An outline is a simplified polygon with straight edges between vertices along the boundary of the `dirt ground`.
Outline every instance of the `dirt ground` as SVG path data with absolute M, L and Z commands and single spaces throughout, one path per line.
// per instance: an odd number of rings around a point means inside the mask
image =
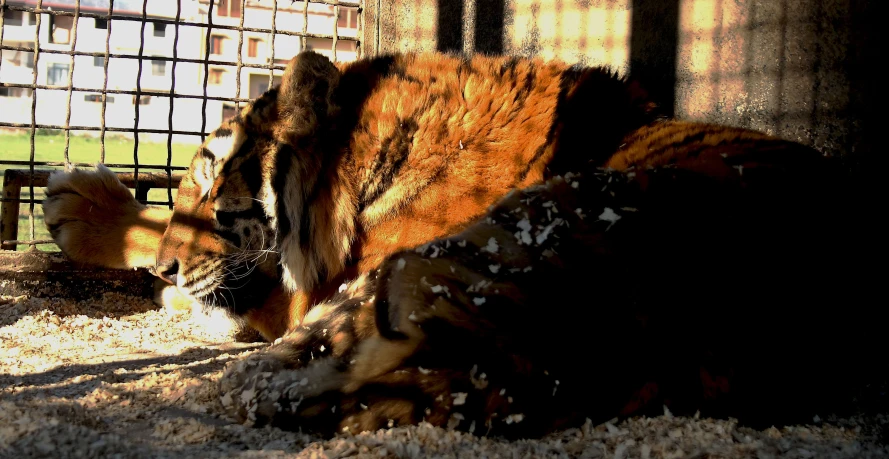
M 538 440 L 509 442 L 444 430 L 426 425 L 324 439 L 273 428 L 248 428 L 223 417 L 218 401 L 217 381 L 226 365 L 263 345 L 232 342 L 233 330 L 226 321 L 165 313 L 148 300 L 108 293 L 102 298 L 78 302 L 51 298 L 0 297 L 0 458 L 99 458 L 233 457 L 242 458 L 307 457 L 556 457 L 620 458 L 629 457 L 747 457 L 842 458 L 889 457 L 889 448 L 880 442 L 875 432 L 886 431 L 889 416 L 849 419 L 814 420 L 811 425 L 756 431 L 740 427 L 733 421 L 673 417 L 667 412 L 663 416 L 575 428 Z

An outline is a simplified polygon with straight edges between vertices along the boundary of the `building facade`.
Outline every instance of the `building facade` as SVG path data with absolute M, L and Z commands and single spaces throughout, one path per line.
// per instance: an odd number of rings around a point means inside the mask
M 107 94 L 104 112 L 104 126 L 113 128 L 192 132 L 196 135 L 174 135 L 174 142 L 199 143 L 199 132 L 209 131 L 237 110 L 236 103 L 214 99 L 202 100 L 203 95 L 219 98 L 254 98 L 267 89 L 271 73 L 278 84 L 282 70 L 261 68 L 270 64 L 283 65 L 304 48 L 315 49 L 333 58 L 332 38 L 303 38 L 291 34 L 302 32 L 350 37 L 357 36 L 357 8 L 338 7 L 336 18 L 332 5 L 309 4 L 307 13 L 303 2 L 279 1 L 275 21 L 274 52 L 271 32 L 244 30 L 242 39 L 238 28 L 271 30 L 273 9 L 268 1 L 215 0 L 211 18 L 209 0 L 179 0 L 178 15 L 182 23 L 176 24 L 177 10 L 173 2 L 156 0 L 146 2 L 143 21 L 142 0 L 114 0 L 114 20 L 68 14 L 74 11 L 74 0 L 44 0 L 41 6 L 58 14 L 41 14 L 39 28 L 36 13 L 9 9 L 4 12 L 0 69 L 0 111 L 0 122 L 31 124 L 32 99 L 36 96 L 35 122 L 42 126 L 65 126 L 70 95 L 70 127 L 99 128 L 103 121 L 102 90 L 136 92 L 143 94 Z M 80 14 L 108 15 L 108 0 L 80 0 Z M 355 41 L 338 40 L 336 57 L 340 62 L 356 59 Z M 166 142 L 167 133 L 140 133 L 140 140 Z M 36 0 L 9 0 L 7 5 L 36 8 Z M 72 134 L 96 135 L 99 131 L 73 130 Z M 142 56 L 142 59 L 109 56 L 106 73 L 105 49 L 110 56 Z M 190 96 L 173 98 L 172 122 L 169 93 Z M 40 50 L 36 59 L 32 50 L 38 42 Z M 207 65 L 196 61 L 206 58 L 215 63 Z M 33 84 L 36 70 L 36 89 L 25 87 Z M 70 50 L 80 53 L 71 58 Z M 211 25 L 203 27 L 186 23 Z

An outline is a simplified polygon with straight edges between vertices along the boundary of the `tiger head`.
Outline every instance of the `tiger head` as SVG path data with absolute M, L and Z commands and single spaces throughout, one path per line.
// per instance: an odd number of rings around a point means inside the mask
M 156 260 L 156 274 L 202 304 L 223 306 L 240 315 L 262 305 L 272 291 L 282 285 L 291 291 L 312 289 L 322 274 L 340 269 L 352 240 L 354 204 L 342 182 L 348 177 L 324 177 L 326 162 L 336 160 L 335 155 L 323 153 L 330 145 L 328 126 L 338 110 L 333 98 L 340 72 L 326 57 L 310 52 L 304 52 L 293 58 L 286 69 L 280 87 L 270 89 L 213 132 L 198 150 L 180 184 L 172 218 L 162 238 Z M 309 209 L 308 201 L 329 204 Z

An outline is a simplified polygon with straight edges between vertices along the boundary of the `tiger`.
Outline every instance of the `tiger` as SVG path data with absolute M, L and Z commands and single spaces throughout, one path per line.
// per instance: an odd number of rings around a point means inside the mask
M 589 268 L 576 259 L 560 267 L 559 275 L 536 277 L 547 265 L 525 265 L 515 277 L 487 279 L 525 310 L 525 315 L 487 317 L 475 299 L 466 297 L 443 318 L 411 329 L 411 319 L 438 307 L 391 297 L 444 274 L 415 261 L 420 246 L 432 251 L 421 262 L 440 263 L 449 252 L 472 271 L 473 257 L 493 254 L 476 243 L 462 252 L 465 232 L 496 233 L 503 220 L 490 206 L 509 207 L 517 196 L 553 188 L 570 199 L 593 199 L 573 187 L 606 188 L 602 177 L 641 189 L 653 170 L 679 171 L 734 198 L 756 174 L 824 159 L 813 149 L 751 130 L 675 120 L 664 116 L 639 84 L 608 69 L 527 58 L 436 54 L 393 54 L 336 64 L 309 50 L 289 61 L 280 85 L 267 91 L 214 131 L 198 149 L 180 185 L 173 211 L 142 206 L 105 166 L 52 174 L 43 204 L 46 224 L 59 247 L 71 260 L 113 268 L 148 267 L 183 299 L 207 307 L 221 307 L 259 332 L 272 346 L 238 365 L 222 378 L 223 403 L 237 420 L 328 432 L 345 429 L 356 431 L 423 421 L 473 431 L 483 427 L 505 435 L 535 435 L 575 423 L 579 417 L 612 412 L 611 401 L 592 400 L 569 373 L 563 387 L 547 374 L 565 371 L 564 346 L 579 348 L 573 334 L 541 335 L 536 327 L 601 321 L 613 342 L 649 329 L 624 323 L 628 304 L 654 305 L 657 290 L 628 283 L 636 261 L 644 268 L 651 259 L 633 251 Z M 572 309 L 546 318 L 550 300 L 520 301 L 524 296 L 543 295 L 534 286 L 552 284 L 553 302 L 566 302 L 568 293 L 584 293 L 556 281 L 600 282 L 608 307 L 589 312 Z M 603 257 L 613 248 L 596 229 L 562 217 L 565 227 L 552 228 L 554 240 L 570 226 L 582 243 L 576 253 Z M 666 387 L 690 387 L 683 382 L 645 383 L 619 412 L 628 415 L 653 405 L 651 393 L 669 393 Z M 665 241 L 657 226 L 671 222 L 667 211 L 658 210 L 651 226 L 629 232 L 642 241 Z M 466 368 L 460 358 L 479 354 L 459 340 L 497 351 L 493 360 Z M 723 205 L 676 199 L 670 205 L 701 211 L 697 223 L 716 225 L 702 217 Z M 727 376 L 704 372 L 691 386 L 703 384 L 718 395 Z M 609 237 L 633 219 L 622 213 L 629 203 L 599 217 L 615 225 Z M 507 375 L 517 383 L 486 394 L 483 404 L 474 392 Z M 702 282 L 703 290 L 726 303 L 725 310 L 736 310 L 742 302 L 726 298 L 715 285 Z M 668 233 L 687 247 L 704 247 L 684 233 L 691 225 Z M 616 380 L 597 389 L 618 399 L 627 386 Z M 555 356 L 552 371 L 537 372 L 543 349 Z M 560 399 L 531 401 L 544 386 Z M 671 291 L 668 278 L 638 277 Z M 645 368 L 671 373 L 651 356 Z M 427 287 L 445 292 L 457 290 L 440 282 Z M 707 240 L 714 248 L 726 243 L 715 235 Z M 705 186 L 689 194 L 689 198 L 712 192 Z M 287 390 L 273 398 L 268 386 Z M 415 395 L 404 399 L 392 395 L 402 390 Z M 585 177 L 557 187 L 573 174 Z M 267 395 L 254 403 L 245 394 Z M 568 396 L 584 402 L 573 408 Z M 627 304 L 619 292 L 636 299 Z M 633 248 L 629 235 L 620 241 Z M 608 361 L 617 365 L 625 354 Z
M 180 293 L 171 298 L 224 308 L 272 341 L 300 323 L 311 306 L 330 296 L 342 282 L 374 268 L 390 253 L 460 231 L 511 189 L 527 187 L 590 162 L 606 162 L 626 134 L 661 117 L 641 85 L 604 67 L 587 67 L 520 57 L 462 56 L 432 53 L 384 55 L 335 65 L 321 54 L 304 50 L 288 62 L 281 81 L 211 133 L 199 148 L 179 185 L 173 211 L 139 204 L 104 166 L 52 174 L 43 205 L 46 225 L 62 252 L 75 261 L 113 268 L 148 267 Z
M 744 144 L 730 155 L 717 132 L 701 135 L 710 145 L 669 141 L 672 124 L 659 133 L 636 132 L 637 144 L 618 152 L 609 164 L 631 163 L 640 153 L 665 160 L 687 145 L 695 151 L 694 161 L 644 168 L 587 167 L 508 194 L 462 232 L 392 254 L 379 267 L 342 286 L 341 291 L 311 310 L 302 323 L 266 348 L 228 366 L 220 382 L 221 404 L 233 419 L 251 426 L 268 425 L 329 435 L 425 423 L 482 436 L 536 438 L 565 428 L 669 411 L 677 416 L 732 417 L 753 428 L 811 422 L 819 415 L 854 412 L 852 398 L 857 387 L 887 378 L 884 337 L 885 315 L 869 307 L 878 276 L 856 259 L 880 237 L 864 217 L 871 206 L 850 191 L 855 188 L 838 162 L 791 145 L 760 143 L 760 149 Z

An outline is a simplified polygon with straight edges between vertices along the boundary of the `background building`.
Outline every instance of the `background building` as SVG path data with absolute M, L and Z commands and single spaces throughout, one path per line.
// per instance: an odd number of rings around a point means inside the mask
M 356 37 L 358 9 L 310 3 L 306 12 L 304 2 L 279 1 L 275 18 L 275 35 L 248 29 L 270 29 L 274 9 L 270 2 L 217 0 L 209 18 L 210 0 L 181 0 L 176 25 L 176 2 L 147 1 L 143 21 L 142 0 L 114 0 L 113 20 L 89 17 L 74 18 L 75 0 L 43 1 L 42 7 L 60 14 L 42 15 L 38 32 L 36 14 L 8 9 L 4 13 L 2 61 L 0 65 L 0 82 L 31 87 L 36 66 L 36 88 L 12 86 L 0 87 L 0 122 L 27 124 L 31 121 L 32 91 L 36 91 L 36 125 L 65 126 L 70 83 L 70 127 L 97 127 L 103 125 L 102 88 L 109 90 L 104 111 L 104 125 L 110 128 L 164 130 L 195 133 L 174 135 L 174 142 L 199 143 L 199 133 L 209 131 L 237 110 L 236 103 L 218 98 L 255 98 L 268 88 L 271 73 L 280 81 L 281 69 L 262 68 L 271 65 L 283 66 L 302 49 L 315 49 L 333 58 L 333 39 L 295 36 L 291 34 L 305 31 L 311 35 Z M 108 0 L 81 0 L 79 14 L 108 15 Z M 356 59 L 356 42 L 339 40 L 336 49 L 336 60 L 345 61 Z M 167 141 L 167 133 L 140 133 L 140 139 Z M 37 0 L 10 0 L 7 5 L 37 7 Z M 176 97 L 170 121 L 170 91 L 175 94 L 194 97 Z M 109 57 L 105 73 L 105 52 L 110 56 L 143 56 L 142 61 L 127 57 Z M 74 134 L 96 135 L 99 131 L 73 130 Z M 36 43 L 40 43 L 41 50 L 35 62 L 33 50 Z M 213 63 L 206 66 L 199 61 L 206 58 Z M 138 96 L 114 91 L 141 92 Z M 189 24 L 211 24 L 216 27 L 203 27 Z M 239 32 L 242 22 L 247 31 Z M 67 53 L 72 50 L 80 54 L 73 56 Z

